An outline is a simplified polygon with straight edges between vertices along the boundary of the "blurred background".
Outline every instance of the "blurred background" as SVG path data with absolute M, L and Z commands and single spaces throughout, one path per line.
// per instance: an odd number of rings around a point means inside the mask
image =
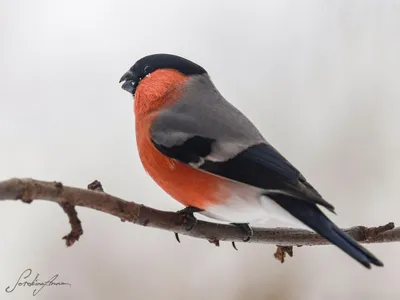
M 338 215 L 330 217 L 342 227 L 357 225 L 376 226 L 392 221 L 400 223 L 398 190 L 400 161 L 400 116 L 400 1 L 210 1 L 142 1 L 102 0 L 90 1 L 0 0 L 0 180 L 21 177 L 61 181 L 65 184 L 84 188 L 95 179 L 100 180 L 108 193 L 163 210 L 177 210 L 182 207 L 166 195 L 142 169 L 136 150 L 131 96 L 120 88 L 119 78 L 137 60 L 147 54 L 165 52 L 184 56 L 205 67 L 222 94 L 250 117 L 270 142 L 292 162 L 336 209 Z M 14 284 L 24 269 L 31 268 L 43 281 L 59 273 L 58 280 L 70 283 L 72 287 L 45 287 L 38 296 L 42 299 L 298 299 L 399 299 L 400 244 L 367 245 L 385 263 L 385 267 L 368 271 L 336 248 L 329 246 L 296 248 L 294 257 L 281 264 L 272 257 L 276 247 L 269 245 L 238 244 L 239 252 L 225 242 L 218 248 L 205 241 L 182 236 L 179 245 L 172 233 L 123 223 L 117 218 L 84 208 L 77 208 L 85 230 L 80 242 L 66 249 L 62 236 L 69 232 L 67 217 L 57 205 L 39 201 L 31 205 L 9 202 L 1 203 L 0 216 L 0 299 L 30 299 L 33 289 L 19 287 L 10 295 L 4 291 L 7 286 Z

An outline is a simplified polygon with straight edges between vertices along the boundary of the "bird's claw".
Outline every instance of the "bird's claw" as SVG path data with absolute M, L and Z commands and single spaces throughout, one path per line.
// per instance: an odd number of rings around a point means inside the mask
M 250 240 L 254 233 L 252 228 L 247 224 L 249 223 L 233 223 L 231 224 L 240 228 L 244 231 L 246 235 L 243 239 L 243 242 L 248 242 Z M 235 245 L 233 242 L 233 247 L 237 250 Z
M 193 213 L 201 211 L 202 210 L 195 207 L 189 206 L 177 212 L 183 216 L 183 222 L 181 223 L 186 225 L 186 230 L 189 231 L 193 229 L 197 223 L 197 219 L 194 217 Z
M 175 232 L 174 235 L 175 233 L 175 237 L 178 243 L 180 243 L 180 241 L 179 234 Z
M 238 250 L 234 241 L 232 241 L 232 245 L 235 250 L 238 251 Z
M 192 230 L 196 225 L 197 223 L 197 219 L 196 219 L 193 214 L 201 211 L 203 210 L 195 207 L 189 206 L 183 209 L 178 211 L 177 213 L 181 214 L 183 218 L 182 222 L 182 226 L 184 223 L 186 226 L 185 230 L 186 229 L 188 231 Z M 180 243 L 180 239 L 178 233 L 175 233 L 175 237 L 178 242 Z
M 183 214 L 183 224 L 187 225 L 186 226 L 185 229 L 188 231 L 192 230 L 195 227 L 197 223 L 197 219 L 195 218 L 193 214 L 189 213 L 187 214 Z

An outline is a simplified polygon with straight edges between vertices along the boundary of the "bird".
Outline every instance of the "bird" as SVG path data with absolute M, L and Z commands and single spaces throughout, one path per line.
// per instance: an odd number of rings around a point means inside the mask
M 145 170 L 162 189 L 186 208 L 179 211 L 189 219 L 195 219 L 192 213 L 198 213 L 216 220 L 230 223 L 242 228 L 246 234 L 245 241 L 251 239 L 252 229 L 248 224 L 273 219 L 303 224 L 325 238 L 367 268 L 384 265 L 379 259 L 344 232 L 322 212 L 321 206 L 335 214 L 334 206 L 325 200 L 321 195 L 291 163 L 267 141 L 251 120 L 224 98 L 216 87 L 207 71 L 199 65 L 181 56 L 165 53 L 158 53 L 142 57 L 120 78 L 121 88 L 133 95 L 136 141 L 141 162 Z M 245 77 L 245 73 L 238 70 L 239 75 Z

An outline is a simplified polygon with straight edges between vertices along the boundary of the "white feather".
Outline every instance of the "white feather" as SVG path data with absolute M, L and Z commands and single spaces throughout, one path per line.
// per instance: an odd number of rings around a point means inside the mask
M 229 194 L 229 196 L 223 203 L 211 205 L 202 214 L 211 218 L 232 223 L 245 223 L 260 224 L 272 219 L 278 220 L 292 226 L 305 228 L 305 225 L 295 218 L 275 202 L 266 196 L 262 195 L 263 190 L 240 183 L 234 182 L 230 182 L 221 186 L 219 191 L 221 195 Z

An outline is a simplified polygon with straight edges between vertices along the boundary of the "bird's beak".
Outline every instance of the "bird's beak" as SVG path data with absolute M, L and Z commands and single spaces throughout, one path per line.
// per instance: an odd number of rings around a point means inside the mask
M 131 70 L 130 70 L 124 74 L 121 78 L 119 82 L 120 83 L 124 81 L 124 82 L 122 85 L 122 89 L 132 94 L 134 94 L 139 80 Z

